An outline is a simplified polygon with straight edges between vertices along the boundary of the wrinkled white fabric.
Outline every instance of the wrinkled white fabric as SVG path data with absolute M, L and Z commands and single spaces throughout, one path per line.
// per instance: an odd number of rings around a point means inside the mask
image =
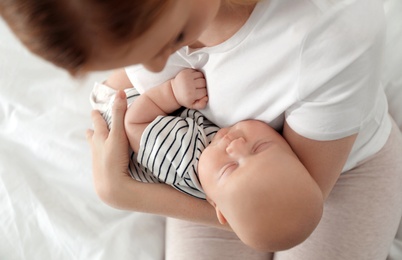
M 68 260 L 153 259 L 163 259 L 164 249 L 164 218 L 151 215 L 116 210 L 104 204 L 95 193 L 92 181 L 90 148 L 85 139 L 86 129 L 91 128 L 89 94 L 95 80 L 104 80 L 109 73 L 98 73 L 81 80 L 74 80 L 65 72 L 35 57 L 19 44 L 0 18 L 0 254 L 0 260 Z

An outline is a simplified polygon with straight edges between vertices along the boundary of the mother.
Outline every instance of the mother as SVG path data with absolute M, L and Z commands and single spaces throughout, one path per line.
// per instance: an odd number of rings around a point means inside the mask
M 311 175 L 300 177 L 314 180 L 313 187 L 301 187 L 301 182 L 280 175 L 276 184 L 281 188 L 271 195 L 279 202 L 266 214 L 272 228 L 263 239 L 246 241 L 250 246 L 267 251 L 286 250 L 275 254 L 258 252 L 242 245 L 232 232 L 169 218 L 167 224 L 167 259 L 225 259 L 229 257 L 245 259 L 385 259 L 402 214 L 402 137 L 387 113 L 387 102 L 380 84 L 384 29 L 382 0 L 261 0 L 154 0 L 142 1 L 126 0 L 102 1 L 0 0 L 1 15 L 30 50 L 75 74 L 142 64 L 117 71 L 106 83 L 118 89 L 129 87 L 133 83 L 140 91 L 144 91 L 172 77 L 183 68 L 190 67 L 203 71 L 207 80 L 209 95 L 209 106 L 202 113 L 222 127 L 246 119 L 253 118 L 265 121 L 282 133 Z M 127 176 L 127 142 L 123 128 L 125 101 L 120 97 L 115 104 L 115 117 L 110 134 L 99 114 L 93 113 L 95 129 L 87 135 L 93 149 L 94 183 L 99 195 L 106 203 L 118 208 L 154 213 L 214 226 L 218 225 L 213 209 L 205 202 L 188 197 L 164 185 L 138 183 Z M 317 188 L 321 191 L 320 196 L 310 196 Z M 299 190 L 304 192 L 294 194 L 290 191 Z

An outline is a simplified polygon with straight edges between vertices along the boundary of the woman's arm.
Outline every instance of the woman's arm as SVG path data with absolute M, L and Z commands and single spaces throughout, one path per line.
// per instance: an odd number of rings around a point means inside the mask
M 272 203 L 270 218 L 266 220 L 267 225 L 273 227 L 262 235 L 251 241 L 248 245 L 262 250 L 275 251 L 288 249 L 299 244 L 309 237 L 321 220 L 325 200 L 331 191 L 339 176 L 349 154 L 356 137 L 355 135 L 332 141 L 315 141 L 301 136 L 291 129 L 287 123 L 285 123 L 283 133 L 284 137 L 300 160 L 305 167 L 307 171 L 289 171 L 285 174 L 277 175 L 270 179 L 270 185 L 277 188 L 270 195 L 276 203 Z
M 332 189 L 339 177 L 357 136 L 356 134 L 338 140 L 328 141 L 317 141 L 303 137 L 291 129 L 289 125 L 285 122 L 283 133 L 284 137 L 317 184 L 322 192 L 324 200 L 327 198 Z
M 94 124 L 94 131 L 89 130 L 87 137 L 92 148 L 93 158 L 93 171 L 95 188 L 100 198 L 110 206 L 120 209 L 144 212 L 163 215 L 223 228 L 230 229 L 227 225 L 223 226 L 219 224 L 215 214 L 215 210 L 205 201 L 193 198 L 177 191 L 165 184 L 150 184 L 137 182 L 130 177 L 127 172 L 128 156 L 127 152 L 128 142 L 125 134 L 123 121 L 127 103 L 124 92 L 120 91 L 116 96 L 116 100 L 113 107 L 113 120 L 110 133 L 100 113 L 94 112 L 92 116 Z M 283 216 L 277 233 L 267 238 L 267 248 L 272 247 L 272 242 L 278 248 L 284 249 L 292 247 L 298 244 L 308 237 L 318 224 L 322 211 L 323 197 L 327 197 L 339 175 L 353 144 L 355 136 L 348 137 L 337 141 L 320 142 L 307 139 L 294 132 L 286 123 L 284 129 L 284 136 L 307 169 L 310 174 L 306 175 L 301 174 L 296 178 L 288 178 L 283 175 L 277 185 L 283 185 L 294 190 L 304 190 L 306 194 L 293 193 L 279 194 L 272 194 L 273 197 L 280 198 L 284 201 L 299 201 L 295 209 L 288 212 L 276 212 Z M 324 196 L 316 196 L 316 188 L 307 189 L 299 186 L 307 182 L 309 178 L 313 178 L 316 187 L 320 189 Z M 309 198 L 314 201 L 299 200 L 300 197 Z M 275 189 L 280 191 L 290 189 Z M 301 178 L 307 178 L 305 182 Z M 288 214 L 293 215 L 290 219 Z
M 164 184 L 153 184 L 137 182 L 129 176 L 127 166 L 129 161 L 128 154 L 128 141 L 125 133 L 124 124 L 124 118 L 127 107 L 127 100 L 123 91 L 118 91 L 116 97 L 112 111 L 113 118 L 110 133 L 105 122 L 99 112 L 93 110 L 92 117 L 94 126 L 94 130 L 88 130 L 87 134 L 87 138 L 92 150 L 92 155 L 93 175 L 95 190 L 102 201 L 111 206 L 120 209 L 144 212 L 163 215 L 223 228 L 228 228 L 230 227 L 220 225 L 216 217 L 215 211 L 211 205 L 205 201 L 184 194 Z

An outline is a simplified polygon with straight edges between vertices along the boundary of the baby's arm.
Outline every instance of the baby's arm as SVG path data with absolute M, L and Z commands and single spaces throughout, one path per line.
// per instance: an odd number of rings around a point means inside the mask
M 188 108 L 199 109 L 204 108 L 208 100 L 207 96 L 205 80 L 203 75 L 201 72 L 191 69 L 185 69 L 178 74 L 174 79 L 165 82 L 147 91 L 138 97 L 127 110 L 125 118 L 125 127 L 128 139 L 132 148 L 136 152 L 138 152 L 142 133 L 145 129 L 156 117 L 160 115 L 164 116 L 169 114 L 184 106 Z

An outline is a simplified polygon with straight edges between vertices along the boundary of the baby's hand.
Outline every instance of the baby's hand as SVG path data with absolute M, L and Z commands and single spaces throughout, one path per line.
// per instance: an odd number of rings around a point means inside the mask
M 207 93 L 206 82 L 203 74 L 199 71 L 192 69 L 185 69 L 178 73 L 176 77 L 171 81 L 173 92 L 175 96 L 178 103 L 182 106 L 192 109 L 204 109 L 208 101 L 208 97 Z

